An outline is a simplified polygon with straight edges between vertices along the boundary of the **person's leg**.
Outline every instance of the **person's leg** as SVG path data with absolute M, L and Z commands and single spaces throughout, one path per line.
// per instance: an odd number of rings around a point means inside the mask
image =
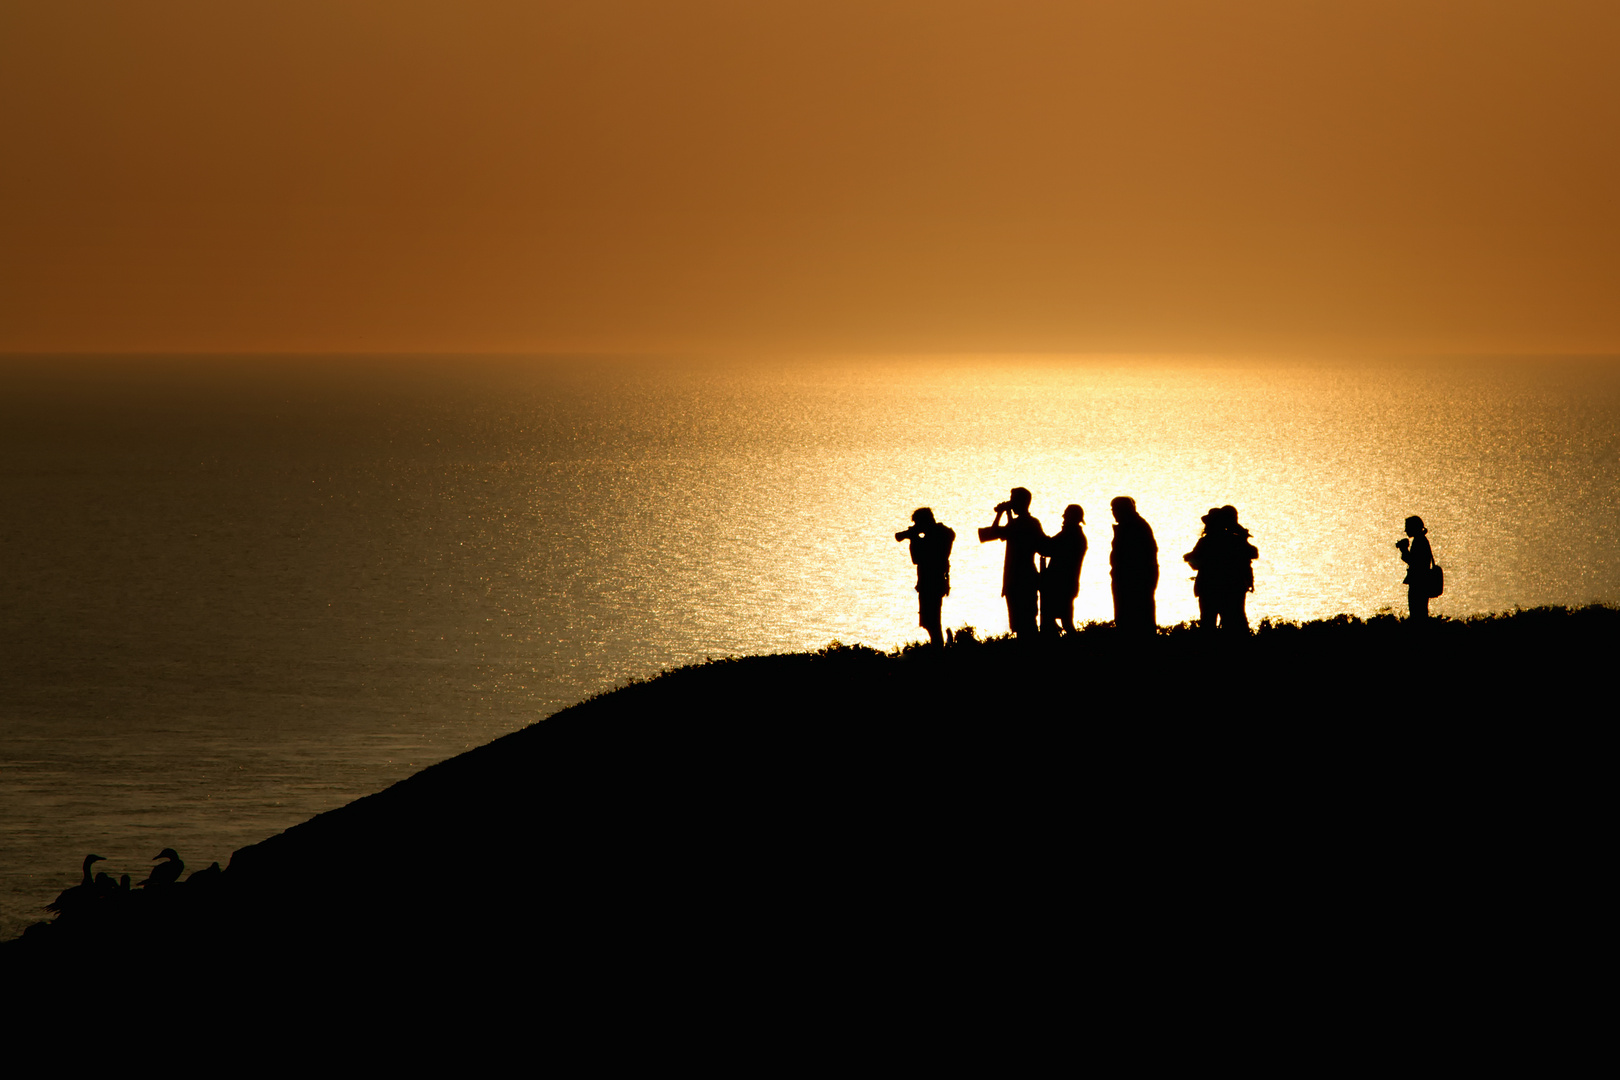
M 1410 618 L 1418 620 L 1426 619 L 1428 615 L 1429 597 L 1426 589 L 1415 585 L 1409 585 L 1409 612 Z
M 1206 593 L 1198 595 L 1198 602 L 1200 614 L 1199 623 L 1200 630 L 1209 631 L 1216 629 L 1219 610 L 1216 598 Z
M 1140 585 L 1128 581 L 1114 585 L 1115 623 L 1119 629 L 1135 633 L 1151 628 L 1153 619 L 1151 593 L 1145 593 Z
M 1119 584 L 1117 580 L 1113 589 L 1115 592 L 1115 625 L 1121 630 L 1127 630 L 1133 633 L 1142 629 L 1149 618 L 1142 604 L 1142 589 L 1126 581 Z
M 1034 635 L 1037 630 L 1037 597 L 1034 589 L 1021 591 L 1017 594 L 1008 597 L 1008 602 L 1011 626 L 1014 633 L 1021 638 Z
M 941 627 L 942 594 L 919 593 L 919 625 L 928 632 L 931 643 L 935 646 L 941 646 L 943 642 L 943 635 Z
M 1064 597 L 1061 603 L 1057 605 L 1054 621 L 1065 633 L 1074 633 L 1073 612 L 1074 596 Z
M 1116 625 L 1121 629 L 1135 635 L 1147 631 L 1151 625 L 1150 607 L 1147 598 L 1139 587 L 1123 589 L 1116 597 Z
M 1248 634 L 1249 626 L 1246 614 L 1246 591 L 1238 591 L 1230 595 L 1222 606 L 1221 621 L 1222 629 L 1241 634 Z

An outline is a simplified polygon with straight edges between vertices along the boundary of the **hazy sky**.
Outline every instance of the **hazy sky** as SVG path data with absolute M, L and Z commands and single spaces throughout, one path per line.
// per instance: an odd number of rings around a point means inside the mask
M 0 0 L 0 350 L 288 350 L 863 349 L 1620 351 L 1620 5 L 1611 0 L 1276 0 L 1103 2 L 500 0 Z

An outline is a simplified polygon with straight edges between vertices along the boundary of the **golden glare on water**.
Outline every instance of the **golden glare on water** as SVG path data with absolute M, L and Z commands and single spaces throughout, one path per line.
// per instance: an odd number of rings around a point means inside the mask
M 63 400 L 16 408 L 8 438 L 15 460 L 37 463 L 11 476 L 10 504 L 35 525 L 13 556 L 17 612 L 34 611 L 46 637 L 67 609 L 77 613 L 71 636 L 121 641 L 135 625 L 182 653 L 199 624 L 229 627 L 209 640 L 274 640 L 268 654 L 305 648 L 289 630 L 308 617 L 332 629 L 334 651 L 363 640 L 377 656 L 429 655 L 432 641 L 491 668 L 486 683 L 518 696 L 495 710 L 545 711 L 618 680 L 707 656 L 816 648 L 834 638 L 886 648 L 918 638 L 912 565 L 893 536 L 922 505 L 957 531 L 945 625 L 1004 632 L 1000 544 L 979 545 L 975 533 L 1014 485 L 1034 492 L 1033 511 L 1050 533 L 1070 502 L 1084 506 L 1089 544 L 1074 615 L 1081 621 L 1109 620 L 1110 499 L 1131 495 L 1160 544 L 1159 622 L 1197 617 L 1185 563 L 1209 507 L 1234 504 L 1260 552 L 1250 616 L 1305 619 L 1401 606 L 1403 569 L 1393 545 L 1408 514 L 1423 516 L 1448 582 L 1441 615 L 1620 599 L 1620 365 L 1599 361 L 1349 363 L 1209 360 L 1193 357 L 951 357 L 732 362 L 656 360 L 393 364 L 385 368 L 268 367 L 238 384 L 223 376 L 125 390 L 70 443 L 38 417 L 80 408 Z
M 803 455 L 777 483 L 780 447 L 756 449 L 760 478 L 729 525 L 739 537 L 737 577 L 759 592 L 758 626 L 782 648 L 803 648 L 833 637 L 885 646 L 919 637 L 907 550 L 891 538 L 922 505 L 958 532 L 944 624 L 1004 633 L 1008 619 L 999 593 L 1002 547 L 978 544 L 975 533 L 1014 485 L 1034 492 L 1033 511 L 1050 534 L 1070 502 L 1084 506 L 1089 544 L 1074 615 L 1079 622 L 1113 618 L 1108 569 L 1112 497 L 1129 494 L 1153 527 L 1160 547 L 1159 620 L 1171 624 L 1198 617 L 1186 563 L 1209 507 L 1234 504 L 1260 551 L 1250 616 L 1302 619 L 1403 607 L 1402 566 L 1394 545 L 1408 514 L 1424 516 L 1449 584 L 1435 611 L 1453 614 L 1620 596 L 1616 559 L 1603 541 L 1616 528 L 1616 382 L 1611 368 L 1381 367 L 1163 360 L 955 358 L 826 370 L 824 385 L 779 386 L 782 415 L 766 422 L 784 439 L 804 440 Z

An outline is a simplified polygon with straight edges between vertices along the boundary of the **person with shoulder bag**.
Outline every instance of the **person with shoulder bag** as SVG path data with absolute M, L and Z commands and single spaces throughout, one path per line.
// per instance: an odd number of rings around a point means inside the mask
M 1396 544 L 1408 569 L 1403 583 L 1408 586 L 1409 618 L 1416 620 L 1428 619 L 1429 600 L 1443 593 L 1443 571 L 1434 561 L 1431 545 L 1422 518 L 1415 515 L 1407 518 L 1405 524 L 1406 539 L 1399 540 Z

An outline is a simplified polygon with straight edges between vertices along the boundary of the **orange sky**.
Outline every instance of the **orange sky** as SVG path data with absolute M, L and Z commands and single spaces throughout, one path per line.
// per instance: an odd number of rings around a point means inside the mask
M 512 0 L 0 0 L 0 350 L 534 351 L 591 349 L 1266 350 L 1620 351 L 1620 5 L 1610 0 L 1326 0 L 1043 2 L 713 0 L 540 3 Z

